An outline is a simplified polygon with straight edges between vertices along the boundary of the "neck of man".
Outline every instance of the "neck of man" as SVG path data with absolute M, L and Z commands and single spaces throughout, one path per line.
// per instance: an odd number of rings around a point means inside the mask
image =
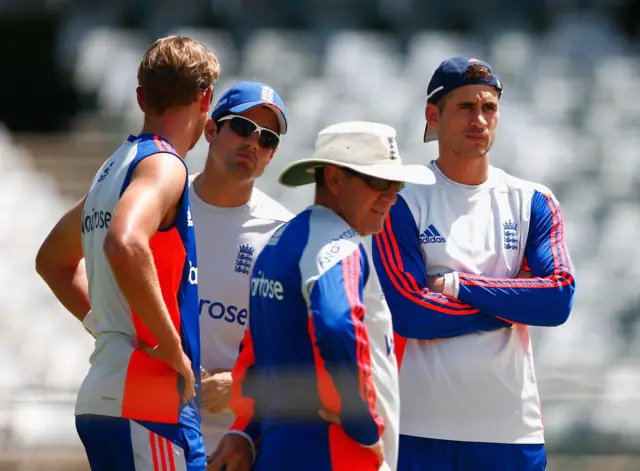
M 191 112 L 184 110 L 168 110 L 160 115 L 146 114 L 144 120 L 143 126 L 141 134 L 155 134 L 167 140 L 172 144 L 178 155 L 184 159 L 191 147 L 194 131 L 195 122 Z
M 481 157 L 477 156 L 469 157 L 458 155 L 449 150 L 440 148 L 439 151 L 439 156 L 436 163 L 441 172 L 450 180 L 464 185 L 475 186 L 483 184 L 488 180 L 489 172 L 489 155 L 488 153 Z
M 327 190 L 322 188 L 316 188 L 316 193 L 314 201 L 314 204 L 326 207 L 332 211 L 344 220 L 351 226 L 349 222 L 345 217 L 341 209 L 339 204 L 337 198 Z
M 254 180 L 238 181 L 231 178 L 223 173 L 216 171 L 208 160 L 203 171 L 194 179 L 193 188 L 199 198 L 209 205 L 220 207 L 228 207 L 230 208 L 243 206 L 249 202 L 254 188 Z

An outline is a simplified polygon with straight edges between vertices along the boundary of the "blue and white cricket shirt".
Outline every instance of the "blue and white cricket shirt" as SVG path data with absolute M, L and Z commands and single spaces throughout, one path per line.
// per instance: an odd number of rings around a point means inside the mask
M 432 186 L 407 185 L 392 208 L 382 233 L 376 236 L 373 257 L 393 318 L 400 375 L 401 413 L 400 430 L 403 435 L 461 441 L 505 443 L 540 443 L 544 441 L 541 409 L 534 369 L 531 340 L 527 326 L 556 326 L 565 322 L 571 311 L 575 286 L 572 264 L 565 244 L 562 215 L 559 204 L 550 190 L 541 185 L 517 179 L 494 167 L 490 168 L 488 181 L 478 186 L 460 185 L 446 178 L 433 161 L 430 166 L 438 181 Z M 435 294 L 426 288 L 428 275 L 446 275 L 449 280 L 449 295 Z M 528 267 L 534 277 L 529 279 L 513 279 L 523 267 Z

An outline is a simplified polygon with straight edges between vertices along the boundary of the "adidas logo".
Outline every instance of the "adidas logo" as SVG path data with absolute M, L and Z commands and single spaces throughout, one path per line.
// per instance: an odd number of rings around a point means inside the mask
M 433 224 L 430 224 L 427 228 L 420 236 L 420 241 L 419 239 L 420 244 L 439 243 L 446 243 L 446 238 L 440 234 Z

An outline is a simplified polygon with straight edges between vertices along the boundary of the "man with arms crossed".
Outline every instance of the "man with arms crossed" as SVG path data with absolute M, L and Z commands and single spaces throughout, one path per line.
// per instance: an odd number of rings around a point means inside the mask
M 76 425 L 93 471 L 157 470 L 160 463 L 166 469 L 203 471 L 205 464 L 204 446 L 200 430 L 200 357 L 195 239 L 189 206 L 187 170 L 183 159 L 202 134 L 210 106 L 213 86 L 219 74 L 219 64 L 214 54 L 190 38 L 171 36 L 157 40 L 148 50 L 139 65 L 137 99 L 144 116 L 142 134 L 130 136 L 104 164 L 93 179 L 88 194 L 62 217 L 42 245 L 36 260 L 37 270 L 64 306 L 84 323 L 96 339 L 90 369 L 81 386 L 76 403 Z M 136 348 L 137 341 L 149 347 Z
M 575 285 L 572 264 L 565 244 L 562 214 L 557 200 L 547 187 L 511 176 L 489 164 L 489 151 L 493 143 L 498 122 L 502 85 L 489 64 L 472 58 L 455 57 L 443 62 L 435 71 L 428 88 L 425 141 L 437 139 L 440 157 L 429 165 L 436 176 L 436 185 L 425 187 L 409 185 L 401 193 L 380 234 L 375 237 L 374 260 L 393 318 L 400 375 L 401 402 L 399 471 L 543 471 L 546 466 L 542 420 L 528 326 L 557 326 L 566 322 L 572 307 Z
M 235 418 L 228 407 L 231 383 L 231 370 L 237 358 L 244 331 L 248 326 L 249 304 L 249 280 L 253 263 L 273 232 L 294 215 L 254 186 L 255 180 L 261 176 L 277 150 L 281 135 L 286 133 L 287 125 L 284 106 L 278 94 L 268 85 L 255 82 L 239 82 L 221 96 L 206 124 L 204 134 L 210 145 L 204 171 L 190 179 L 190 197 L 199 263 L 198 280 L 202 364 L 208 375 L 202 382 L 202 431 L 207 452 L 211 454 Z
M 393 347 L 391 317 L 371 260 L 371 234 L 379 232 L 403 182 L 434 183 L 433 174 L 425 166 L 403 166 L 397 150 L 394 128 L 380 124 L 364 122 L 348 122 L 330 126 L 318 134 L 313 158 L 294 162 L 281 173 L 280 180 L 286 187 L 316 183 L 316 203 L 276 231 L 256 261 L 251 279 L 250 326 L 244 339 L 240 356 L 233 370 L 232 408 L 237 415 L 236 422 L 210 458 L 209 470 L 216 470 L 226 463 L 228 471 L 243 471 L 251 467 L 256 441 L 261 440 L 253 470 L 297 469 L 309 471 L 396 469 L 399 407 L 397 368 Z

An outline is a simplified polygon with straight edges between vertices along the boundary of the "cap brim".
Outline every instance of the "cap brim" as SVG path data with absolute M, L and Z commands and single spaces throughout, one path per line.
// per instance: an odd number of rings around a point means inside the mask
M 304 159 L 289 165 L 281 173 L 278 180 L 280 184 L 289 187 L 295 187 L 314 183 L 315 179 L 313 169 L 327 165 L 332 165 L 349 168 L 359 173 L 387 180 L 416 184 L 427 185 L 435 184 L 435 176 L 431 170 L 425 166 L 421 165 L 405 165 L 388 163 L 373 165 L 361 165 L 347 164 L 327 159 Z
M 425 129 L 424 137 L 423 139 L 425 143 L 428 142 L 435 141 L 438 139 L 437 132 L 435 129 L 431 128 L 427 125 L 426 124 Z
M 282 135 L 286 134 L 287 130 L 287 122 L 284 114 L 281 109 L 274 104 L 270 102 L 264 101 L 255 101 L 251 102 L 246 102 L 231 108 L 228 110 L 232 113 L 242 113 L 248 110 L 258 106 L 264 106 L 269 108 L 276 114 L 279 124 L 279 134 Z

